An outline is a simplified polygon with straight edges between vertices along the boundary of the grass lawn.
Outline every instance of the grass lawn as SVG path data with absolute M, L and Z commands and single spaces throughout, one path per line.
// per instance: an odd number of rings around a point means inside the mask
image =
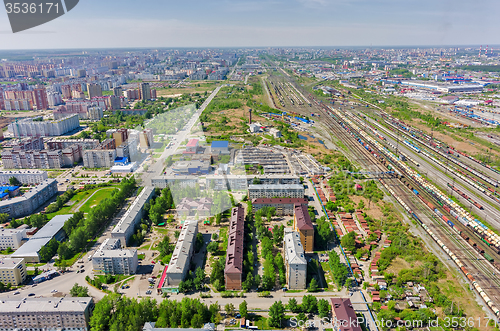
M 104 198 L 109 197 L 111 193 L 115 188 L 113 187 L 107 187 L 105 188 L 101 188 L 97 190 L 99 191 L 94 191 L 92 192 L 96 192 L 92 197 L 91 199 L 90 199 L 81 206 L 80 211 L 83 211 L 84 213 L 88 213 L 92 207 L 93 207 L 99 204 Z

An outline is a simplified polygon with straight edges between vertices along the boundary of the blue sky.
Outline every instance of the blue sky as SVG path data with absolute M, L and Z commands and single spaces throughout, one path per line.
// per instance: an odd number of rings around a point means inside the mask
M 500 1 L 496 0 L 271 0 L 204 0 L 80 0 L 79 4 L 70 12 L 58 19 L 38 27 L 16 34 L 12 34 L 6 13 L 0 10 L 0 49 L 74 48 L 141 47 L 206 47 L 271 46 L 326 46 L 441 45 L 500 44 L 500 25 L 494 19 L 500 11 Z

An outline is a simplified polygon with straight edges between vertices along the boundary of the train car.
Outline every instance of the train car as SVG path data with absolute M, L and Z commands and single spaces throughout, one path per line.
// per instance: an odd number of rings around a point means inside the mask
M 484 258 L 490 262 L 494 262 L 494 260 L 489 254 L 485 253 L 484 254 L 483 256 L 486 257 Z

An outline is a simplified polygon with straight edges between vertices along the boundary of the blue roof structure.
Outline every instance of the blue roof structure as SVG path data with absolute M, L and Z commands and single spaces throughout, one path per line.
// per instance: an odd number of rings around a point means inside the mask
M 20 188 L 18 187 L 20 186 L 0 186 L 0 199 L 2 199 L 10 194 L 4 191 L 8 190 L 6 191 L 11 192 L 12 192 Z
M 228 144 L 229 145 L 228 141 L 213 141 L 211 145 L 212 148 L 228 148 Z
M 114 163 L 118 163 L 127 164 L 129 162 L 128 157 L 117 157 L 114 161 Z

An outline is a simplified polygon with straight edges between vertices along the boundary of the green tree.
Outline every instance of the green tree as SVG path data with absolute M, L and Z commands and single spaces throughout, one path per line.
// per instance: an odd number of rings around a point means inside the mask
M 356 234 L 353 230 L 346 235 L 342 237 L 341 242 L 343 248 L 349 251 L 355 252 L 355 242 Z
M 244 301 L 240 303 L 239 308 L 239 312 L 241 316 L 242 317 L 246 319 L 248 316 L 248 309 L 246 300 L 244 300 Z
M 12 186 L 22 186 L 22 183 L 15 177 L 10 177 L 9 180 L 9 184 Z
M 171 244 L 170 243 L 170 239 L 168 235 L 166 234 L 165 234 L 163 239 L 162 240 L 158 245 L 158 249 L 160 254 L 160 256 L 165 256 L 172 253 L 173 252 L 173 248 Z
M 73 287 L 70 290 L 70 295 L 73 297 L 89 297 L 88 288 L 84 286 L 79 286 L 78 283 L 75 283 Z
M 295 298 L 291 298 L 288 302 L 287 307 L 292 313 L 297 313 L 301 311 L 301 307 L 300 306 Z
M 7 222 L 10 216 L 9 215 L 9 214 L 4 213 L 0 213 L 0 223 L 2 224 Z
M 313 314 L 317 312 L 317 300 L 315 296 L 311 295 L 306 295 L 302 297 L 302 302 L 301 306 L 303 311 L 309 313 Z
M 235 308 L 233 304 L 231 303 L 229 303 L 225 305 L 225 310 L 228 315 L 233 316 L 235 311 Z
M 211 254 L 215 254 L 218 250 L 219 244 L 215 241 L 210 242 L 207 246 L 207 251 L 211 253 Z
M 308 292 L 317 292 L 319 290 L 317 282 L 315 278 L 312 278 L 311 282 L 310 283 L 308 288 Z
M 322 318 L 329 316 L 330 310 L 330 306 L 327 300 L 323 299 L 319 299 L 317 304 L 319 317 Z
M 275 328 L 280 328 L 282 320 L 285 318 L 285 308 L 282 302 L 281 301 L 277 301 L 272 304 L 272 305 L 269 310 L 269 312 L 268 325 Z

